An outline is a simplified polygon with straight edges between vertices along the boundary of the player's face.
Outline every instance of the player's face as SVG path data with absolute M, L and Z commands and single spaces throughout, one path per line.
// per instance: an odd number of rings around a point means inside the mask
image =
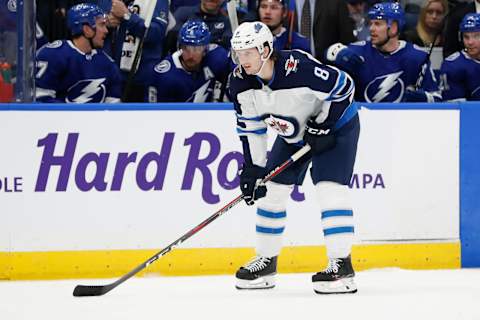
M 250 49 L 236 50 L 235 53 L 240 64 L 244 69 L 247 74 L 256 74 L 260 70 L 262 63 L 260 55 L 257 49 L 255 48 L 248 48 Z
M 425 25 L 429 28 L 434 30 L 438 30 L 442 25 L 442 22 L 445 14 L 445 10 L 441 2 L 437 1 L 438 2 L 430 2 L 430 3 L 427 8 L 425 14 Z
M 184 65 L 185 68 L 189 71 L 197 70 L 199 67 L 202 61 L 204 54 L 205 54 L 206 46 L 193 46 L 183 45 L 181 46 L 182 52 L 182 61 Z
M 93 44 L 95 48 L 103 48 L 105 39 L 108 34 L 107 23 L 106 17 L 96 18 L 96 30 L 94 38 L 92 40 Z
M 215 14 L 219 9 L 223 2 L 223 0 L 202 0 L 201 2 L 201 6 L 202 8 L 205 12 Z
M 372 44 L 377 45 L 383 43 L 387 40 L 387 36 L 388 28 L 387 21 L 383 20 L 371 20 L 370 23 L 370 32 L 371 40 Z M 395 28 L 395 23 L 393 23 L 391 29 Z M 393 31 L 397 30 L 391 30 L 391 35 Z
M 465 48 L 468 54 L 473 58 L 479 60 L 480 58 L 480 31 L 478 32 L 467 32 L 463 34 L 463 40 Z
M 263 0 L 260 4 L 259 9 L 259 13 L 260 21 L 264 23 L 271 28 L 277 28 L 281 24 L 283 19 L 286 12 L 283 7 L 283 6 L 279 1 L 273 0 Z

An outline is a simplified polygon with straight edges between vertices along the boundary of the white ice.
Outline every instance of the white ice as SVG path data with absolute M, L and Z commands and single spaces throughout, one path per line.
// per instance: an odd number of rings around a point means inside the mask
M 75 284 L 103 285 L 115 280 L 21 281 L 0 281 L 0 320 L 61 320 L 186 319 L 190 320 L 209 319 L 275 320 L 280 319 L 296 320 L 305 319 L 357 319 L 447 320 L 480 319 L 480 269 L 467 269 L 424 271 L 415 271 L 395 269 L 380 269 L 357 272 L 356 281 L 360 292 L 353 295 L 318 295 L 313 292 L 309 274 L 278 274 L 277 287 L 273 290 L 239 291 L 234 289 L 234 276 L 165 277 L 132 278 L 104 296 L 75 298 L 71 295 Z

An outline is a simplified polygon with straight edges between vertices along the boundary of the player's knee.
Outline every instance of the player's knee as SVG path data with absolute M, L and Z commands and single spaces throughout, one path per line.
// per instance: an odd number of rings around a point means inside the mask
M 316 197 L 322 209 L 326 209 L 351 208 L 351 203 L 349 194 L 350 190 L 347 185 L 343 185 L 335 182 L 325 181 L 324 182 L 320 182 L 315 185 Z
M 277 211 L 281 211 L 285 210 L 288 199 L 291 192 L 293 188 L 293 185 L 287 185 L 276 183 L 271 181 L 266 183 L 267 191 L 266 196 L 258 201 L 258 207 L 276 212 Z

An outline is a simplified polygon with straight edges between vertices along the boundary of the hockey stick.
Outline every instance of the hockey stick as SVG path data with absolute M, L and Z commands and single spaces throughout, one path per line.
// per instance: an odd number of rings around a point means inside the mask
M 423 82 L 431 56 L 436 41 L 438 36 L 441 33 L 436 33 L 434 37 L 433 41 L 430 46 L 429 50 L 425 59 L 423 63 L 422 64 L 414 89 L 417 90 L 420 88 Z
M 140 41 L 136 51 L 132 65 L 127 77 L 127 80 L 125 86 L 124 91 L 121 98 L 121 102 L 125 102 L 129 95 L 133 81 L 137 71 L 140 59 L 142 55 L 144 42 L 149 30 L 153 16 L 153 13 L 155 9 L 157 1 L 156 0 L 152 2 L 149 2 L 148 13 L 145 19 L 144 26 L 145 24 L 145 30 L 143 34 L 140 38 Z
M 229 0 L 227 3 L 227 9 L 230 25 L 231 27 L 232 35 L 233 37 L 234 32 L 238 27 L 239 24 L 238 19 L 236 8 L 236 0 Z M 221 85 L 219 98 L 219 102 L 223 102 L 226 93 L 229 75 L 227 73 L 227 76 L 223 80 Z M 230 53 L 233 59 L 233 49 L 231 49 Z
M 289 1 L 287 18 L 288 22 L 288 35 L 286 48 L 287 50 L 291 50 L 292 45 L 295 19 L 295 0 L 291 0 Z
M 127 99 L 131 90 L 132 83 L 137 70 L 139 61 L 142 54 L 143 48 L 144 40 L 146 36 L 146 33 L 141 37 L 138 48 L 133 61 L 132 66 L 128 74 L 127 80 L 123 94 L 121 98 L 121 102 L 126 102 Z
M 233 35 L 239 24 L 238 19 L 236 8 L 237 3 L 236 0 L 229 0 L 227 3 L 227 10 L 230 23 L 231 27 L 232 35 Z
M 418 90 L 421 86 L 423 82 L 428 65 L 430 61 L 431 55 L 433 51 L 437 38 L 442 34 L 444 30 L 446 25 L 446 21 L 449 16 L 451 12 L 450 10 L 445 16 L 442 21 L 442 25 L 440 29 L 435 34 L 432 42 L 430 46 L 426 57 L 422 65 L 414 87 L 415 90 Z
M 239 203 L 243 200 L 243 195 L 239 195 L 219 210 L 169 245 L 129 272 L 111 284 L 94 286 L 90 285 L 77 285 L 74 289 L 73 294 L 75 297 L 86 296 L 98 296 L 103 295 L 115 288 L 163 256 L 198 232 Z M 269 181 L 307 153 L 310 149 L 310 145 L 305 145 L 288 159 L 269 173 L 259 184 L 263 184 Z

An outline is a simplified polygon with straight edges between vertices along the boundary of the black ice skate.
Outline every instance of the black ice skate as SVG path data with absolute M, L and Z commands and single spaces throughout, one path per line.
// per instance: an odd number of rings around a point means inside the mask
M 353 293 L 357 292 L 357 288 L 354 279 L 355 274 L 351 262 L 350 255 L 349 257 L 334 259 L 336 258 L 329 259 L 328 267 L 323 271 L 319 272 L 312 276 L 314 291 L 319 294 L 346 293 Z
M 239 269 L 236 274 L 237 281 L 236 288 L 239 289 L 267 289 L 275 287 L 275 278 L 277 267 L 277 256 L 275 256 L 270 258 L 266 257 L 258 256 L 244 266 Z

